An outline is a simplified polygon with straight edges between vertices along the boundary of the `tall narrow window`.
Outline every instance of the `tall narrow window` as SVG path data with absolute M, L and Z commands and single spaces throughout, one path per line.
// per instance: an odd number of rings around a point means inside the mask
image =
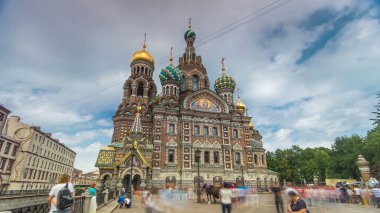
M 200 134 L 199 130 L 199 126 L 194 126 L 194 134 L 199 135 Z
M 257 166 L 258 163 L 258 158 L 256 154 L 254 156 L 254 161 Z
M 199 89 L 199 80 L 197 76 L 193 76 L 192 79 L 193 91 L 195 91 Z
M 235 160 L 236 164 L 241 164 L 241 161 L 240 154 L 241 153 L 237 152 L 235 154 Z
M 10 150 L 11 146 L 11 143 L 7 142 L 6 145 L 4 152 L 4 154 L 8 154 Z
M 141 98 L 144 94 L 144 87 L 143 83 L 139 83 L 138 85 L 137 92 L 137 96 L 141 96 Z
M 175 125 L 173 124 L 169 124 L 169 133 L 171 134 L 175 134 Z
M 12 156 L 15 156 L 18 150 L 18 146 L 15 145 L 12 152 Z
M 204 154 L 204 162 L 206 163 L 210 163 L 210 152 L 209 151 L 205 151 Z
M 233 136 L 234 138 L 238 138 L 238 131 L 239 130 L 235 129 L 233 131 Z
M 2 140 L 0 140 L 0 152 L 4 143 L 4 141 Z
M 209 134 L 209 127 L 208 126 L 204 126 L 203 129 L 203 134 L 206 136 L 210 135 Z
M 212 130 L 212 132 L 213 136 L 217 136 L 218 135 L 217 132 L 217 127 L 213 127 Z
M 180 91 L 185 91 L 186 90 L 185 85 L 185 80 L 182 80 L 180 83 Z
M 219 152 L 217 151 L 216 150 L 213 154 L 214 159 L 214 163 L 217 164 L 219 164 Z
M 174 150 L 173 149 L 169 149 L 168 152 L 168 162 L 170 163 L 174 163 Z

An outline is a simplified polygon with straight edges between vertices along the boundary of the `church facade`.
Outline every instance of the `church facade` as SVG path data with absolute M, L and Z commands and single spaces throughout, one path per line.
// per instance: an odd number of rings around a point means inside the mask
M 254 187 L 268 187 L 273 182 L 278 182 L 277 173 L 267 169 L 266 157 L 260 133 L 254 126 L 240 97 L 235 98 L 236 81 L 226 73 L 223 58 L 221 65 L 222 75 L 214 82 L 214 91 L 210 89 L 210 80 L 206 69 L 202 63 L 202 57 L 196 53 L 194 45 L 196 34 L 190 27 L 184 34 L 186 45 L 184 53 L 179 58 L 177 67 L 173 63 L 173 58 L 171 53 L 169 64 L 160 71 L 159 75 L 162 93 L 157 95 L 157 86 L 153 79 L 155 68 L 154 57 L 148 52 L 145 41 L 142 50 L 135 52 L 131 59 L 131 75 L 124 83 L 121 103 L 113 116 L 114 130 L 111 145 L 100 149 L 96 165 L 100 172 L 98 187 L 110 186 L 108 187 L 128 188 L 130 181 L 134 188 L 157 188 L 174 187 L 183 188 L 194 187 L 198 182 L 219 185 L 224 181 Z M 198 179 L 198 168 L 200 174 Z

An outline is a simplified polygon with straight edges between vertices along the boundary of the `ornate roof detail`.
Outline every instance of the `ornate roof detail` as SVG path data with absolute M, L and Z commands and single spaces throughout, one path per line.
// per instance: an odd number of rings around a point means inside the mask
M 205 143 L 204 141 L 203 147 L 206 148 L 211 148 L 212 146 L 210 142 L 206 141 Z
M 166 143 L 166 146 L 171 147 L 177 147 L 177 143 L 172 139 Z
M 172 51 L 172 47 L 171 49 L 170 56 L 170 64 L 161 70 L 159 77 L 162 85 L 165 85 L 163 84 L 171 82 L 178 85 L 179 85 L 180 82 L 183 81 L 183 76 L 181 72 L 178 68 L 173 65 Z
M 200 147 L 198 148 L 202 147 L 202 143 L 201 143 L 197 140 L 193 143 L 193 147 Z
M 219 142 L 215 141 L 212 145 L 213 148 L 221 148 L 221 144 Z
M 223 57 L 221 62 L 222 68 L 221 67 L 222 72 L 222 75 L 215 81 L 214 88 L 217 93 L 219 93 L 223 91 L 228 91 L 232 93 L 234 92 L 236 85 L 236 83 L 234 79 L 226 74 L 226 70 L 224 64 L 224 59 Z
M 95 166 L 96 167 L 102 168 L 107 167 L 114 167 L 114 159 L 116 152 L 114 149 L 104 149 L 102 148 L 99 152 L 97 160 Z
M 233 146 L 233 150 L 242 150 L 242 147 L 237 143 Z
M 132 133 L 142 133 L 143 131 L 142 132 L 141 118 L 140 109 L 141 111 L 141 107 L 139 104 L 137 107 L 137 112 L 135 116 L 135 118 L 130 131 Z

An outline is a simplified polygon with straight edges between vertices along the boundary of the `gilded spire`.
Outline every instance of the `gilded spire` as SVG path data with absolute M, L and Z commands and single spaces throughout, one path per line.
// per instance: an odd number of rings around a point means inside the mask
M 241 101 L 239 91 L 240 91 L 239 87 L 237 90 L 238 98 L 236 105 L 236 109 L 242 113 L 245 113 L 243 112 L 247 109 L 246 108 L 245 104 Z
M 225 70 L 224 59 L 226 58 L 222 57 L 221 64 L 222 77 L 224 74 L 225 76 L 226 68 Z
M 173 65 L 173 60 L 172 49 L 173 49 L 171 46 L 170 53 L 170 65 Z
M 146 50 L 147 45 L 146 42 L 146 34 L 145 32 L 144 37 L 143 49 Z
M 190 30 L 192 26 L 191 21 L 191 16 L 189 19 L 188 26 Z

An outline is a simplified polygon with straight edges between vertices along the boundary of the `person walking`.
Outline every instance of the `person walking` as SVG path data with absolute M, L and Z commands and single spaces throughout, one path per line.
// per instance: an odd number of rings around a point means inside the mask
M 92 183 L 89 189 L 89 193 L 91 197 L 90 204 L 90 213 L 96 213 L 97 206 L 96 195 L 96 191 L 97 191 L 95 187 L 96 187 L 96 184 Z
M 274 193 L 275 199 L 275 203 L 277 211 L 277 213 L 284 213 L 284 208 L 283 201 L 281 193 L 281 186 L 280 188 L 279 184 L 274 184 L 272 188 L 272 192 Z
M 233 192 L 229 189 L 228 188 L 228 184 L 226 183 L 223 184 L 223 189 L 220 190 L 220 194 L 222 209 L 222 213 L 231 213 L 232 193 Z
M 379 208 L 380 208 L 380 190 L 379 185 L 378 185 L 374 187 L 371 191 L 373 195 L 373 206 Z
M 288 212 L 291 213 L 309 213 L 309 212 L 306 205 L 305 201 L 304 201 L 300 198 L 298 194 L 292 191 L 291 190 L 288 194 L 290 201 L 289 205 L 288 206 Z
M 67 174 L 62 174 L 60 178 L 59 179 L 59 183 L 53 186 L 50 191 L 48 197 L 48 202 L 50 205 L 50 209 L 49 213 L 70 213 L 74 212 L 74 199 L 73 199 L 75 192 L 74 188 L 72 183 L 68 182 L 70 181 L 70 176 Z

